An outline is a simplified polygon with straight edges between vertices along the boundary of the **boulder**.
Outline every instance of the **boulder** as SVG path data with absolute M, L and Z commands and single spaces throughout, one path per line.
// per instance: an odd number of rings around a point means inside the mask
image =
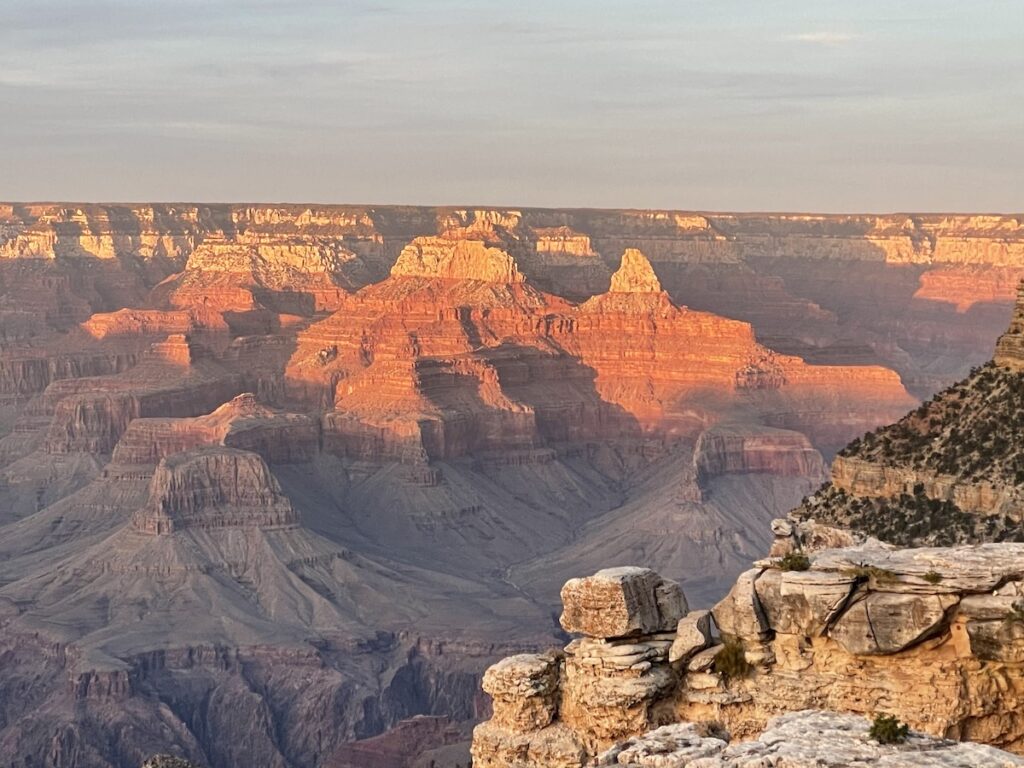
M 678 622 L 676 637 L 669 651 L 669 662 L 675 662 L 680 661 L 685 662 L 709 645 L 712 639 L 711 616 L 710 610 L 698 610 L 690 613 Z
M 755 583 L 756 593 L 770 628 L 778 633 L 808 636 L 820 635 L 846 602 L 855 586 L 856 579 L 852 576 L 834 572 L 768 570 L 759 577 Z
M 663 579 L 653 570 L 637 567 L 622 567 L 602 570 L 590 577 L 569 580 L 561 590 L 563 612 L 560 621 L 566 631 L 599 638 L 613 638 L 673 631 L 688 609 L 685 596 L 677 583 Z
M 762 574 L 762 569 L 751 569 L 740 575 L 729 594 L 713 608 L 713 614 L 715 623 L 723 634 L 751 640 L 758 641 L 772 629 L 766 616 L 755 588 L 755 583 Z

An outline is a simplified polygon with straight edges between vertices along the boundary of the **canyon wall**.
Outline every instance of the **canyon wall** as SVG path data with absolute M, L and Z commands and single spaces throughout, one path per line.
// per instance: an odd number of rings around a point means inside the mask
M 0 681 L 0 751 L 34 765 L 48 755 L 64 768 L 135 768 L 147 743 L 217 768 L 246 764 L 261 755 L 280 768 L 313 766 L 415 714 L 450 714 L 462 721 L 487 714 L 474 680 L 498 656 L 557 643 L 564 633 L 549 620 L 556 588 L 567 576 L 644 557 L 706 604 L 719 598 L 767 541 L 765 526 L 820 483 L 824 460 L 853 437 L 892 420 L 987 356 L 976 340 L 1008 320 L 1023 235 L 1016 217 L 739 215 L 668 212 L 330 206 L 1 204 L 0 223 L 0 641 L 9 659 Z M 654 725 L 668 708 L 645 703 L 679 689 L 671 655 L 677 623 L 645 623 L 636 648 L 608 651 L 598 633 L 572 647 L 574 691 L 593 705 L 566 708 L 569 719 Z M 604 711 L 588 696 L 610 685 L 618 703 Z M 665 586 L 658 611 L 684 611 Z M 617 671 L 612 685 L 595 672 L 607 661 Z M 537 684 L 550 684 L 552 661 Z

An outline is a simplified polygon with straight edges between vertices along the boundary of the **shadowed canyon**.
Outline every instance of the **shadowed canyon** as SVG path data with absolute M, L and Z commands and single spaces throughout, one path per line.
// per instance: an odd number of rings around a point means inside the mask
M 852 440 L 903 417 L 954 383 L 993 356 L 994 341 L 1012 321 L 1017 284 L 1024 276 L 1024 220 L 1020 216 L 733 214 L 645 211 L 265 205 L 105 205 L 0 203 L 0 659 L 0 750 L 16 767 L 134 768 L 155 752 L 177 753 L 209 768 L 379 765 L 454 764 L 465 752 L 469 724 L 492 714 L 478 682 L 484 669 L 502 656 L 566 643 L 557 615 L 563 582 L 603 568 L 641 564 L 683 585 L 692 607 L 710 607 L 772 546 L 771 520 L 822 504 L 843 524 L 858 513 L 832 501 L 837 488 L 871 497 L 903 491 L 953 498 L 927 456 L 883 473 L 875 442 L 843 451 L 824 490 L 831 460 Z M 962 497 L 1007 496 L 1017 467 L 1008 461 L 1000 483 L 979 474 L 956 480 Z M 1013 332 L 1000 341 L 1001 360 L 1020 354 Z

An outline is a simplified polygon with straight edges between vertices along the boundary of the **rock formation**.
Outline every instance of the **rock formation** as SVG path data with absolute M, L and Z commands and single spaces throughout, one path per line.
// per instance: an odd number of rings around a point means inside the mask
M 664 701 L 677 679 L 668 661 L 674 628 L 688 609 L 679 585 L 665 580 L 647 568 L 622 568 L 600 571 L 594 576 L 565 583 L 561 624 L 567 631 L 584 634 L 559 653 L 511 656 L 488 669 L 482 685 L 494 701 L 493 719 L 475 728 L 473 749 L 474 765 L 495 768 L 519 764 L 545 766 L 582 766 L 591 754 L 625 736 L 645 732 L 665 718 Z
M 685 582 L 690 596 L 709 605 L 770 545 L 767 523 L 813 493 L 824 460 L 852 437 L 892 419 L 965 372 L 1008 319 L 1024 238 L 1018 217 L 727 215 L 656 211 L 579 211 L 287 205 L 0 205 L 0 656 L 13 661 L 0 670 L 0 752 L 26 764 L 49 760 L 66 768 L 134 768 L 158 748 L 214 768 L 255 763 L 306 768 L 356 743 L 359 756 L 387 749 L 363 743 L 417 713 L 468 720 L 486 712 L 474 680 L 498 656 L 546 647 L 562 631 L 546 620 L 564 580 L 602 566 L 644 561 Z M 594 719 L 594 733 L 553 739 L 551 749 L 581 749 L 624 733 L 618 721 L 651 728 L 672 708 L 683 658 L 712 637 L 709 617 L 695 612 L 673 628 L 670 595 L 645 597 L 654 577 L 621 572 L 600 582 L 647 618 L 634 628 L 568 623 L 587 634 L 561 659 L 522 674 L 542 691 L 522 716 L 549 714 L 553 666 L 589 702 L 607 685 L 595 670 L 611 670 L 614 704 L 564 710 L 558 718 Z M 958 497 L 1012 504 L 1013 457 L 1007 452 L 996 475 L 957 477 Z M 819 544 L 856 547 L 864 536 L 798 520 L 788 523 Z M 945 481 L 923 479 L 928 494 Z
M 628 249 L 623 252 L 620 268 L 612 275 L 610 289 L 611 293 L 661 293 L 662 287 L 650 263 L 641 251 L 635 249 Z
M 1024 765 L 1024 758 L 982 745 L 951 742 L 912 732 L 905 744 L 882 745 L 870 738 L 868 720 L 855 716 L 809 710 L 776 717 L 755 741 L 729 743 L 711 727 L 688 724 L 680 724 L 663 727 L 643 736 L 630 740 L 602 755 L 597 765 L 624 768 L 645 768 L 652 765 L 677 766 L 681 768 L 750 768 L 774 765 L 790 768 L 856 768 L 870 766 L 885 768 L 971 768 L 978 766 L 1001 768 Z
M 292 463 L 311 460 L 318 453 L 319 425 L 308 416 L 281 412 L 262 405 L 252 393 L 245 393 L 220 406 L 207 415 L 190 418 L 156 417 L 132 419 L 115 446 L 112 456 L 112 464 L 117 467 L 152 465 L 173 454 L 206 445 L 222 445 L 257 453 L 270 463 Z
M 817 709 L 874 715 L 884 711 L 935 737 L 978 741 L 1024 752 L 1024 726 L 1018 716 L 1024 684 L 1024 652 L 1018 647 L 1024 634 L 1024 549 L 1021 545 L 995 544 L 949 549 L 898 549 L 875 542 L 853 547 L 815 551 L 805 568 L 792 568 L 785 560 L 767 559 L 740 577 L 728 596 L 711 611 L 688 612 L 679 587 L 642 568 L 619 568 L 565 584 L 563 627 L 586 636 L 573 640 L 562 653 L 514 656 L 490 668 L 484 677 L 484 690 L 494 698 L 494 716 L 474 731 L 474 764 L 489 768 L 516 766 L 582 766 L 601 754 L 598 764 L 644 765 L 642 755 L 675 753 L 671 766 L 704 756 L 755 757 L 775 724 L 801 720 L 783 713 Z M 734 738 L 759 738 L 761 745 L 734 745 L 678 723 L 715 723 Z M 998 751 L 971 746 L 951 750 L 950 759 L 965 761 Z M 824 714 L 844 730 L 867 721 Z M 784 754 L 799 755 L 799 744 L 769 739 Z M 836 751 L 833 765 L 846 766 L 851 755 Z M 781 520 L 776 528 L 788 541 L 795 533 Z M 1007 766 L 1020 760 L 1004 754 Z M 722 761 L 706 765 L 747 765 Z
M 797 520 L 815 519 L 820 522 L 858 529 L 895 544 L 915 544 L 1018 540 L 1024 538 L 1021 523 L 1024 518 L 1024 452 L 1011 434 L 1024 418 L 1020 363 L 1015 358 L 1024 304 L 1023 292 L 1008 331 L 1000 338 L 993 362 L 973 370 L 968 378 L 943 391 L 894 424 L 865 434 L 841 451 L 832 464 L 831 483 L 810 497 L 792 516 Z
M 1017 301 L 1009 329 L 998 340 L 994 358 L 994 362 L 997 366 L 1017 371 L 1024 369 L 1024 281 L 1017 291 Z
M 485 688 L 496 700 L 494 717 L 474 732 L 473 756 L 483 766 L 696 765 L 799 764 L 807 745 L 798 729 L 819 726 L 835 737 L 814 748 L 814 765 L 894 764 L 1016 765 L 1020 758 L 976 745 L 931 744 L 928 757 L 875 748 L 864 754 L 840 733 L 867 726 L 868 721 L 837 714 L 890 715 L 933 737 L 980 742 L 1024 754 L 1024 721 L 1017 715 L 1024 704 L 1024 543 L 1003 543 L 1019 525 L 1014 499 L 1020 483 L 1013 440 L 995 438 L 996 430 L 1021 418 L 1014 364 L 987 366 L 893 425 L 856 441 L 837 457 L 831 482 L 787 518 L 773 521 L 771 555 L 738 577 L 730 592 L 709 612 L 682 612 L 675 631 L 656 637 L 668 646 L 664 657 L 641 643 L 619 650 L 631 636 L 661 629 L 656 596 L 660 578 L 645 569 L 616 569 L 565 584 L 563 627 L 600 638 L 598 654 L 579 652 L 594 642 L 592 636 L 572 641 L 562 653 L 512 658 L 485 675 Z M 696 465 L 730 466 L 726 437 L 707 431 Z M 940 539 L 986 542 L 944 547 L 898 547 L 869 536 L 878 531 L 904 545 Z M 508 717 L 529 705 L 543 716 Z M 615 661 L 629 662 L 626 681 Z M 580 674 L 580 657 L 593 660 Z M 749 744 L 728 741 L 757 738 Z
M 265 529 L 297 526 L 298 517 L 263 460 L 257 454 L 225 448 L 208 448 L 169 456 L 160 461 L 151 484 L 150 503 L 133 517 L 133 524 L 137 531 L 153 534 L 168 534 L 183 528 L 211 529 L 229 527 L 242 528 L 255 527 Z

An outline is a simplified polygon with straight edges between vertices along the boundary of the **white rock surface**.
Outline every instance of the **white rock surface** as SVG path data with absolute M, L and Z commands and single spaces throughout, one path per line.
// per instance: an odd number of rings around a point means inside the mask
M 862 717 L 831 712 L 808 710 L 783 715 L 773 720 L 757 740 L 730 744 L 692 723 L 682 723 L 663 727 L 612 748 L 599 757 L 598 765 L 625 768 L 1014 768 L 1024 765 L 1024 758 L 988 746 L 935 739 L 912 732 L 905 744 L 881 745 L 868 737 L 870 722 Z

